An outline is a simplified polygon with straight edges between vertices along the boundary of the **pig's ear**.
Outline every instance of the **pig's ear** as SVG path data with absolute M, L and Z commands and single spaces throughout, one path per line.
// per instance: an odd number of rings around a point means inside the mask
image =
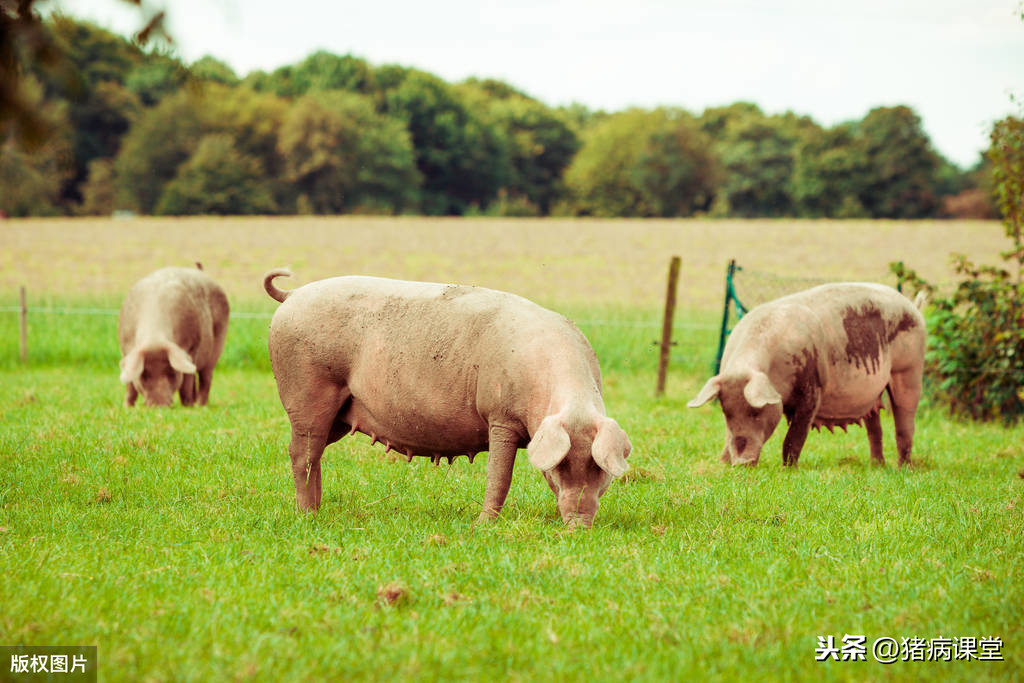
M 630 455 L 632 447 L 627 435 L 612 418 L 606 418 L 599 428 L 592 446 L 592 456 L 599 467 L 606 472 L 616 478 L 621 476 L 629 469 L 625 459 Z
M 755 371 L 750 379 L 744 387 L 744 396 L 749 404 L 754 408 L 761 408 L 768 404 L 781 403 L 781 397 L 772 385 L 767 375 L 763 372 Z
M 142 373 L 144 368 L 144 357 L 141 351 L 137 349 L 132 351 L 121 359 L 120 364 L 121 370 L 120 381 L 126 385 L 138 380 Z
M 169 364 L 176 370 L 184 374 L 195 374 L 197 369 L 189 355 L 179 346 L 173 343 L 169 343 L 167 349 Z
M 697 396 L 688 403 L 688 407 L 694 408 L 703 405 L 718 395 L 720 390 L 720 376 L 716 375 L 708 380 Z
M 553 469 L 564 459 L 570 448 L 570 437 L 555 414 L 544 418 L 527 447 L 530 464 L 543 472 Z

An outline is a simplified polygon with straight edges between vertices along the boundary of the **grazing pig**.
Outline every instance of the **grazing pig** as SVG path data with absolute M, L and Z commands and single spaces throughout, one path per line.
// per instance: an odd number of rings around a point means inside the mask
M 291 423 L 290 455 L 299 508 L 316 511 L 321 503 L 321 456 L 327 445 L 358 431 L 406 455 L 441 460 L 488 451 L 487 481 L 480 521 L 497 517 L 507 497 L 518 447 L 526 447 L 530 463 L 541 471 L 556 496 L 561 517 L 570 526 L 591 524 L 600 498 L 612 480 L 625 472 L 631 445 L 624 431 L 604 413 L 599 365 L 585 337 L 565 318 L 515 295 L 483 288 L 352 276 L 324 279 L 286 292 L 272 284 L 275 277 L 292 275 L 288 270 L 275 269 L 266 274 L 263 285 L 270 296 L 281 303 L 270 324 L 268 346 L 279 395 Z
M 192 405 L 197 399 L 200 405 L 207 404 L 214 368 L 224 347 L 229 317 L 228 300 L 220 286 L 200 269 L 168 267 L 156 271 L 136 282 L 127 293 L 120 312 L 118 334 L 122 354 L 120 379 L 126 386 L 126 406 L 133 406 L 140 392 L 148 405 L 170 406 L 177 391 L 183 405 Z
M 783 464 L 796 465 L 810 427 L 835 428 L 863 422 L 867 430 L 872 461 L 883 464 L 880 412 L 882 392 L 888 391 L 894 416 L 900 466 L 910 462 L 916 410 L 920 396 L 925 345 L 925 323 L 919 310 L 923 297 L 913 304 L 892 288 L 875 284 L 844 283 L 823 285 L 755 307 L 737 323 L 725 347 L 720 374 L 711 378 L 688 405 L 695 408 L 718 396 L 728 429 L 722 459 L 725 463 L 757 465 L 763 444 L 771 435 L 783 414 L 790 425 L 783 444 Z

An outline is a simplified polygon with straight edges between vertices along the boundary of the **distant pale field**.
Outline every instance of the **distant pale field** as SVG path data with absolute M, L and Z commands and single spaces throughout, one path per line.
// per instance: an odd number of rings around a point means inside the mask
M 224 285 L 233 301 L 274 306 L 261 290 L 261 274 L 275 266 L 290 266 L 297 284 L 342 274 L 364 274 L 409 279 L 463 283 L 508 290 L 549 305 L 606 305 L 657 309 L 663 301 L 668 260 L 674 254 L 683 259 L 678 305 L 683 309 L 712 311 L 721 306 L 723 271 L 731 258 L 747 269 L 789 277 L 879 281 L 894 284 L 887 265 L 900 259 L 931 281 L 950 282 L 949 252 L 961 252 L 978 261 L 993 262 L 1008 244 L 1000 224 L 991 221 L 656 220 L 398 218 L 358 217 L 284 217 L 276 218 L 228 218 L 48 219 L 8 220 L 0 223 L 0 297 L 7 299 L 23 284 L 34 298 L 119 297 L 137 278 L 158 267 L 202 261 L 207 271 Z

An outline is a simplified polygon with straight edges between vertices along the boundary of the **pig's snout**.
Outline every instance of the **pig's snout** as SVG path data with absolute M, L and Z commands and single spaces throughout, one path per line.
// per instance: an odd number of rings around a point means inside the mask
M 758 464 L 760 455 L 761 445 L 754 439 L 744 436 L 736 436 L 731 438 L 731 448 L 727 448 L 726 452 L 723 456 L 723 462 L 728 462 L 735 466 L 740 465 L 754 466 Z M 730 456 L 727 460 L 725 456 Z
M 574 528 L 578 526 L 591 527 L 599 505 L 598 501 L 596 496 L 578 492 L 559 495 L 558 508 L 564 523 L 570 528 Z
M 572 515 L 567 518 L 563 517 L 563 520 L 566 524 L 568 529 L 583 528 L 592 528 L 593 516 Z

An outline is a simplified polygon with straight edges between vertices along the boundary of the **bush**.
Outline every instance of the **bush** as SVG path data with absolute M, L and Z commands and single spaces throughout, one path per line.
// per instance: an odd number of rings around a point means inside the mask
M 1024 241 L 1021 236 L 1024 225 L 1024 120 L 1010 117 L 997 123 L 993 130 L 988 155 L 993 164 L 994 185 L 1006 232 L 1014 247 L 1001 255 L 1010 268 L 974 264 L 961 255 L 953 255 L 955 272 L 963 278 L 952 295 L 934 297 L 934 312 L 929 321 L 929 348 L 926 359 L 926 370 L 938 399 L 949 404 L 951 413 L 965 415 L 975 419 L 998 419 L 1011 424 L 1024 417 L 1024 283 Z M 908 282 L 935 293 L 935 288 L 899 262 L 889 265 L 901 282 Z

